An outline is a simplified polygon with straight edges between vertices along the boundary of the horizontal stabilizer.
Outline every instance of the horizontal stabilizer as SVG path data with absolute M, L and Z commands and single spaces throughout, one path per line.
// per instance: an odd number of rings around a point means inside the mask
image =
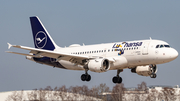
M 8 49 L 9 49 L 13 46 L 9 43 L 6 43 L 8 44 Z

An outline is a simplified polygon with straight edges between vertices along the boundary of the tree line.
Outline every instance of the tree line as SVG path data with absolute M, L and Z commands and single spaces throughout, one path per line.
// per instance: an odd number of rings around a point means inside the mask
M 138 84 L 136 88 L 130 90 L 124 87 L 124 84 L 116 84 L 110 91 L 110 88 L 105 84 L 103 84 L 103 83 L 97 86 L 91 87 L 93 88 L 87 88 L 89 87 L 85 85 L 81 86 L 72 86 L 68 88 L 64 85 L 60 87 L 58 87 L 52 88 L 51 86 L 47 86 L 46 88 L 35 89 L 28 92 L 23 91 L 15 91 L 10 95 L 7 97 L 6 101 L 23 101 L 27 100 L 34 101 L 75 101 L 79 100 L 83 101 L 88 100 L 94 101 L 92 100 L 107 101 L 163 101 L 161 100 L 168 101 L 174 101 L 180 98 L 179 92 L 172 88 L 165 87 L 160 90 L 152 89 L 148 89 L 148 88 L 145 82 L 140 83 L 142 84 Z

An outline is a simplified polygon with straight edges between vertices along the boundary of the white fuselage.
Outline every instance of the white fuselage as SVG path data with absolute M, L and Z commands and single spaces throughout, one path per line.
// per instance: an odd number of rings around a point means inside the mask
M 118 69 L 133 68 L 137 66 L 142 66 L 152 64 L 160 64 L 172 61 L 173 60 L 178 57 L 178 52 L 174 49 L 169 47 L 168 48 L 169 44 L 163 41 L 159 40 L 139 40 L 137 41 L 119 42 L 102 44 L 92 45 L 85 45 L 81 46 L 76 44 L 69 46 L 71 47 L 59 48 L 55 49 L 54 51 L 65 53 L 73 54 L 78 55 L 82 55 L 92 57 L 96 56 L 97 58 L 102 57 L 112 61 L 114 61 L 115 62 L 111 62 L 110 70 Z M 84 68 L 80 65 L 75 64 L 77 63 L 73 63 L 65 60 L 70 60 L 70 58 L 68 59 L 61 59 L 60 58 L 59 63 L 67 69 L 76 70 L 84 70 Z M 160 47 L 162 45 L 165 47 Z M 156 46 L 159 45 L 159 47 Z M 166 44 L 166 48 L 165 46 Z

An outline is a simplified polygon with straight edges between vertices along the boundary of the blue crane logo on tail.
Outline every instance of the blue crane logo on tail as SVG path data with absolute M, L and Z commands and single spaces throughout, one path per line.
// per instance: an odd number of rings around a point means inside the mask
M 36 34 L 35 39 L 35 45 L 39 48 L 41 49 L 44 48 L 45 44 L 46 46 L 47 41 L 47 37 L 45 32 L 41 31 L 40 31 Z

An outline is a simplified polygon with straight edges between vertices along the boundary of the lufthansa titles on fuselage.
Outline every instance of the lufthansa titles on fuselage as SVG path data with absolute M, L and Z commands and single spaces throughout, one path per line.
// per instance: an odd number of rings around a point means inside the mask
M 122 45 L 124 44 L 124 47 L 132 47 L 141 46 L 143 42 L 136 42 L 130 43 L 124 42 L 121 44 L 119 44 L 115 43 L 112 48 L 122 48 L 123 46 Z
M 123 42 L 124 43 L 120 44 L 115 43 L 112 48 L 116 48 L 115 51 L 119 51 L 118 55 L 120 56 L 120 55 L 124 54 L 124 50 L 123 49 L 119 49 L 117 48 L 122 48 L 123 46 L 121 45 L 124 45 L 124 47 L 134 47 L 141 46 L 143 42 L 135 42 L 131 43 Z
M 123 46 L 126 47 L 132 47 L 141 46 L 143 42 L 135 42 L 133 43 L 127 43 Z

